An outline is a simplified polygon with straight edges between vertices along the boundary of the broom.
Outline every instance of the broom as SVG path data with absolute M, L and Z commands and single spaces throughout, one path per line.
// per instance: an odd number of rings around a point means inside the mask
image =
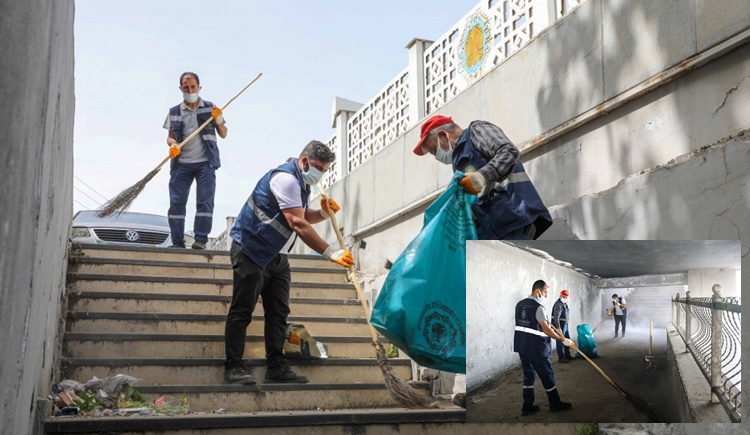
M 392 396 L 398 404 L 406 408 L 427 408 L 436 407 L 436 402 L 423 391 L 417 389 L 400 379 L 395 373 L 389 362 L 383 345 L 379 342 L 376 331 L 370 323 L 369 309 L 365 301 L 361 288 L 352 268 L 350 266 L 347 270 L 348 278 L 353 282 L 366 319 L 368 324 L 373 346 L 375 348 L 378 364 L 382 372 L 386 386 Z M 335 213 L 330 213 L 331 222 L 335 232 L 341 249 L 346 249 L 346 245 L 340 231 Z M 327 200 L 328 198 L 323 187 L 319 184 L 322 198 Z
M 149 181 L 159 172 L 163 165 L 169 161 L 171 157 L 167 156 L 155 169 L 148 173 L 145 177 L 104 204 L 100 210 L 96 213 L 97 217 L 103 218 L 113 215 L 119 215 L 128 210 L 134 200 L 141 192 Z M 178 145 L 180 149 L 202 131 L 214 118 L 209 118 Z M 221 109 L 223 111 L 240 95 L 263 74 L 260 73 L 239 92 L 224 105 Z
M 646 402 L 630 393 L 625 390 L 615 382 L 608 376 L 607 376 L 603 370 L 579 349 L 578 354 L 583 356 L 607 381 L 615 389 L 627 400 L 632 404 L 640 411 L 648 415 L 651 421 L 655 421 L 657 419 L 654 411 Z M 553 325 L 549 324 L 555 332 L 564 337 L 562 330 Z M 574 343 L 570 347 L 576 347 Z
M 615 308 L 614 305 L 607 313 L 599 323 L 592 331 L 592 335 L 596 330 L 607 318 L 612 312 Z

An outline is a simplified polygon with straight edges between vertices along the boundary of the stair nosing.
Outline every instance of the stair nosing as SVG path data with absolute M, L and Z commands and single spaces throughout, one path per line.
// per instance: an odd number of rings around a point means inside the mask
M 74 367 L 85 367 L 89 366 L 104 367 L 154 366 L 167 367 L 178 366 L 182 367 L 189 366 L 223 366 L 225 361 L 223 358 L 124 358 L 80 358 L 62 357 L 63 362 Z M 288 365 L 305 366 L 378 366 L 377 358 L 287 358 Z M 266 367 L 266 359 L 253 358 L 243 360 L 244 364 L 256 367 Z M 389 360 L 392 365 L 403 366 L 410 366 L 410 360 L 406 358 L 394 358 Z
M 171 313 L 149 313 L 127 312 L 68 312 L 66 318 L 70 320 L 146 320 L 169 321 L 226 321 L 226 314 L 193 314 Z M 304 316 L 288 316 L 288 322 L 292 323 L 297 322 L 319 322 L 357 324 L 366 324 L 367 322 L 365 318 L 346 317 Z M 252 321 L 263 321 L 264 315 L 252 315 Z
M 222 302 L 231 302 L 231 296 L 227 295 L 219 295 L 164 293 L 151 293 L 147 292 L 143 293 L 113 292 L 99 291 L 74 291 L 69 294 L 69 299 L 124 299 L 147 300 L 166 300 Z M 333 305 L 355 305 L 359 306 L 360 302 L 356 299 L 326 298 L 311 298 L 289 297 L 290 304 L 310 304 Z
M 161 334 L 109 333 L 71 332 L 64 333 L 64 340 L 91 341 L 198 341 L 223 342 L 225 338 L 224 334 Z M 372 343 L 371 336 L 316 336 L 316 340 L 326 344 L 329 343 Z M 265 342 L 263 334 L 248 334 L 246 337 L 246 342 Z M 380 343 L 388 343 L 387 339 L 381 336 L 378 336 Z
M 116 281 L 139 282 L 174 283 L 188 284 L 231 285 L 233 281 L 231 278 L 203 278 L 181 277 L 148 276 L 138 275 L 125 275 L 97 274 L 70 272 L 68 275 L 68 283 L 82 281 Z M 307 282 L 299 282 L 291 281 L 290 288 L 317 288 L 340 289 L 352 289 L 355 287 L 350 283 L 329 283 Z
M 206 269 L 232 269 L 232 265 L 228 263 L 206 263 L 184 262 L 161 260 L 150 260 L 132 259 L 95 257 L 70 257 L 69 261 L 73 266 L 80 265 L 106 265 L 110 264 L 117 265 L 135 265 L 159 267 L 193 268 Z M 297 266 L 290 266 L 291 272 L 312 273 L 330 273 L 344 275 L 347 273 L 346 269 L 339 267 L 319 267 Z M 329 263 L 329 261 L 321 257 L 320 260 Z
M 186 255 L 215 256 L 224 256 L 229 257 L 230 254 L 228 250 L 206 250 L 182 249 L 136 246 L 98 244 L 76 243 L 72 243 L 71 250 L 75 249 L 86 250 L 106 250 L 130 252 L 146 252 L 167 253 L 177 255 Z M 290 259 L 312 260 L 321 259 L 320 255 L 287 253 Z M 84 255 L 72 255 L 71 257 L 87 257 Z

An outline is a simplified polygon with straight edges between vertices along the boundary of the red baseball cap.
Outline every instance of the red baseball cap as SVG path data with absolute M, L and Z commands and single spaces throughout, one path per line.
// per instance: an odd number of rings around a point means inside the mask
M 560 294 L 561 296 L 568 297 L 569 295 L 569 291 L 567 290 L 562 290 Z
M 422 124 L 421 131 L 421 137 L 419 142 L 413 151 L 416 155 L 421 156 L 426 153 L 422 150 L 422 146 L 428 135 L 430 131 L 436 128 L 446 124 L 455 122 L 449 117 L 441 115 L 434 115 Z

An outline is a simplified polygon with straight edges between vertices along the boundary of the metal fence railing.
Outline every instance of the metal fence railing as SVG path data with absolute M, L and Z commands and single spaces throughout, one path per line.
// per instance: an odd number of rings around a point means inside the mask
M 686 344 L 686 348 L 692 354 L 710 385 L 712 394 L 712 402 L 722 404 L 732 420 L 739 423 L 741 416 L 741 299 L 736 297 L 724 298 L 720 295 L 721 285 L 713 285 L 713 297 L 701 298 L 691 298 L 689 290 L 683 299 L 678 293 L 673 300 L 672 312 L 674 325 Z

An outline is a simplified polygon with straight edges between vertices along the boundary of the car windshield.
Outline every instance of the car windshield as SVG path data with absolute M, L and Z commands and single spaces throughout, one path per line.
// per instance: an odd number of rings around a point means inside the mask
M 98 223 L 102 224 L 115 222 L 139 225 L 149 225 L 165 227 L 169 227 L 167 218 L 163 216 L 137 213 L 124 213 L 118 216 L 114 215 L 106 218 L 100 218 L 96 216 L 97 211 L 80 211 L 75 216 L 73 220 L 73 224 L 81 223 L 85 223 L 89 224 L 94 223 Z

